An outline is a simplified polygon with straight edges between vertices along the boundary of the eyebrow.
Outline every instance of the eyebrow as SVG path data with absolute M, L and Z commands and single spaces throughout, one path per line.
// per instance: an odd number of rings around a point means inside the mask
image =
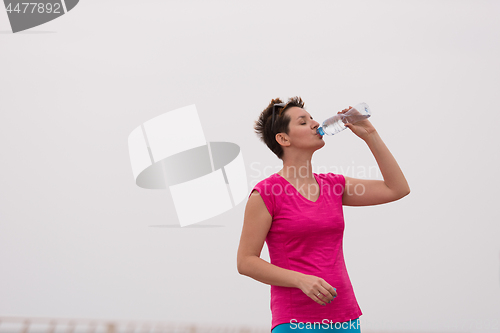
M 302 115 L 304 116 L 300 116 L 296 119 L 305 118 L 306 118 L 306 116 Z M 311 115 L 311 119 L 314 119 L 312 117 Z

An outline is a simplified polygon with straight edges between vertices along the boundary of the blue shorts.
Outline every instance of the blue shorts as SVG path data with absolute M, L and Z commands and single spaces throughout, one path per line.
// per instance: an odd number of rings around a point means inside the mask
M 271 332 L 274 333 L 283 333 L 319 331 L 344 332 L 356 333 L 360 333 L 360 327 L 359 318 L 344 322 L 336 322 L 338 323 L 330 322 L 325 320 L 321 322 L 295 322 L 280 324 L 275 327 Z

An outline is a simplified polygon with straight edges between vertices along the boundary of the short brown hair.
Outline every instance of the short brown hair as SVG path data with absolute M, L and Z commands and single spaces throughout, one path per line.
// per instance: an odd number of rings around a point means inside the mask
M 254 127 L 255 131 L 261 140 L 276 154 L 278 158 L 282 159 L 284 152 L 282 147 L 276 140 L 276 134 L 284 132 L 284 133 L 288 134 L 289 129 L 290 117 L 284 112 L 291 107 L 297 107 L 304 108 L 304 103 L 300 97 L 296 96 L 296 97 L 289 98 L 288 102 L 283 106 L 274 106 L 277 104 L 283 103 L 283 101 L 279 98 L 272 99 L 268 106 L 262 111 Z M 275 109 L 275 114 L 274 125 L 272 121 L 273 113 L 273 106 Z

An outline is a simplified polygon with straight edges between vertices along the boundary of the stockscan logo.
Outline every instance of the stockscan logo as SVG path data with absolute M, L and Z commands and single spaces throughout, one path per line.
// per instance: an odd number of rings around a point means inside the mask
M 4 0 L 5 6 L 13 33 L 29 29 L 38 26 L 55 19 L 65 14 L 75 7 L 78 4 L 79 0 L 41 0 L 34 2 L 28 2 L 21 0 Z

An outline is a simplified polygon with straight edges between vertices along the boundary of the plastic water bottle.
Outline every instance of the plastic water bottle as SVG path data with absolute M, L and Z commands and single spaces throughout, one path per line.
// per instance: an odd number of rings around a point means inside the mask
M 317 129 L 317 133 L 321 135 L 333 135 L 338 133 L 347 128 L 344 124 L 351 123 L 355 123 L 370 117 L 371 113 L 369 106 L 365 103 L 360 103 L 350 109 L 345 113 L 336 115 L 327 119 L 323 122 L 322 126 Z

